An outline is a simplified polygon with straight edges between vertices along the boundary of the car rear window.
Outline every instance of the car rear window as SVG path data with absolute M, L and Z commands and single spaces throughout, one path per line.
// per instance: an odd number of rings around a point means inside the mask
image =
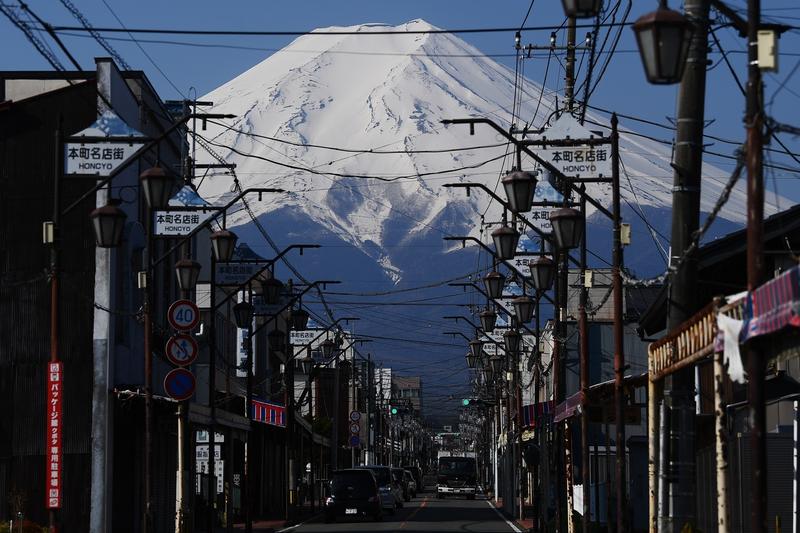
M 374 496 L 375 492 L 375 488 L 372 475 L 367 471 L 361 472 L 354 471 L 346 472 L 334 473 L 331 485 L 331 490 L 334 495 L 342 495 L 347 494 L 352 497 L 363 498 Z
M 390 484 L 390 476 L 388 468 L 366 468 L 372 471 L 376 478 L 378 486 L 385 486 Z

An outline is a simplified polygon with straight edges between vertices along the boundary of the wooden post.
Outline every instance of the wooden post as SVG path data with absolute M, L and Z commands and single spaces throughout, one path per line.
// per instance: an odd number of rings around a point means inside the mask
M 727 484 L 728 461 L 727 456 L 727 412 L 726 407 L 723 403 L 722 391 L 724 380 L 723 353 L 718 351 L 714 355 L 714 393 L 715 425 L 717 488 L 717 533 L 728 533 Z

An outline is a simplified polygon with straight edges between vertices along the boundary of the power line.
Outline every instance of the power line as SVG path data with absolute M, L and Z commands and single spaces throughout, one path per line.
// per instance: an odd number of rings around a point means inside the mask
M 287 31 L 265 30 L 225 30 L 203 29 L 151 28 L 121 28 L 111 27 L 95 28 L 95 31 L 106 33 L 164 34 L 177 35 L 222 35 L 245 36 L 303 36 L 307 35 L 322 36 L 341 36 L 345 35 L 360 36 L 401 35 L 452 34 L 503 33 L 521 31 L 550 31 L 557 30 L 561 26 L 543 25 L 519 28 L 515 27 L 473 28 L 442 29 L 434 28 L 423 30 L 381 30 L 369 31 L 347 30 L 331 30 L 327 31 L 311 30 L 293 30 Z M 79 26 L 53 26 L 54 31 L 63 31 L 86 32 L 86 28 Z M 605 27 L 623 27 L 632 26 L 632 23 L 624 22 L 622 23 L 608 23 L 601 25 Z M 595 24 L 577 24 L 575 28 L 593 28 Z
M 95 30 L 88 20 L 70 0 L 60 0 L 66 9 L 70 11 L 75 18 L 84 26 L 94 40 L 108 53 L 126 70 L 131 70 L 131 68 L 118 52 Z

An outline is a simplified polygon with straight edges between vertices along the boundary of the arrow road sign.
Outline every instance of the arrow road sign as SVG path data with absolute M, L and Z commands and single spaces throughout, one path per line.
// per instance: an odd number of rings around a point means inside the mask
M 171 337 L 167 342 L 165 351 L 166 355 L 170 362 L 177 366 L 186 366 L 191 364 L 197 357 L 199 349 L 196 340 L 188 334 L 178 334 Z
M 168 321 L 173 328 L 179 331 L 186 331 L 194 329 L 200 321 L 200 313 L 198 308 L 194 303 L 189 300 L 177 300 L 169 307 L 168 314 Z
M 194 393 L 196 384 L 194 375 L 185 368 L 177 368 L 170 371 L 166 376 L 163 383 L 165 391 L 170 397 L 177 401 L 183 401 L 191 398 Z

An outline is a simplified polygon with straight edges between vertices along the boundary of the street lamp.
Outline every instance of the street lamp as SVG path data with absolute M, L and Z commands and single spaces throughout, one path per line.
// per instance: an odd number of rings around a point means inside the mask
M 492 232 L 491 235 L 494 242 L 496 254 L 500 260 L 508 260 L 513 259 L 516 249 L 520 234 L 516 229 L 504 224 Z
M 483 279 L 486 292 L 491 299 L 497 299 L 501 298 L 504 285 L 506 280 L 503 275 L 496 271 L 492 271 L 485 275 Z
M 591 18 L 596 16 L 599 12 L 602 6 L 602 0 L 562 0 L 563 8 L 565 16 L 577 18 Z
M 291 311 L 291 319 L 292 329 L 296 331 L 301 331 L 307 329 L 307 325 L 309 320 L 309 313 L 302 308 L 298 308 Z
M 515 329 L 510 329 L 504 333 L 503 338 L 506 351 L 509 355 L 514 354 L 518 352 L 520 347 L 521 337 L 520 333 Z
M 212 246 L 212 251 L 216 262 L 228 262 L 231 260 L 238 237 L 233 232 L 223 229 L 212 233 L 210 237 Z
M 283 283 L 273 277 L 267 279 L 262 281 L 261 283 L 264 300 L 267 305 L 274 305 L 279 303 L 280 299 L 280 294 L 284 287 Z
M 493 370 L 491 365 L 487 365 L 483 368 L 485 380 L 487 384 L 493 381 L 493 380 L 495 373 Z
M 526 295 L 522 295 L 512 300 L 512 304 L 514 309 L 514 313 L 517 320 L 520 324 L 525 324 L 531 321 L 534 315 L 535 303 L 534 299 Z
M 270 351 L 275 352 L 283 352 L 285 348 L 285 337 L 283 332 L 278 329 L 274 329 L 267 335 Z
M 537 181 L 535 175 L 530 172 L 525 172 L 518 170 L 513 170 L 504 177 L 502 181 L 511 211 L 517 213 L 530 211 L 534 196 Z
M 169 203 L 175 183 L 174 179 L 166 174 L 163 168 L 159 167 L 153 167 L 143 171 L 140 175 L 140 182 L 148 207 L 154 210 L 166 208 Z
M 308 375 L 311 373 L 313 366 L 313 360 L 311 357 L 307 357 L 300 360 L 301 369 L 302 373 Z
M 468 350 L 466 354 L 466 360 L 468 368 L 473 369 L 475 368 L 478 360 L 478 358 L 473 354 L 472 350 Z
M 487 334 L 495 328 L 497 316 L 496 312 L 492 308 L 488 308 L 480 313 L 480 320 L 482 328 Z
M 550 214 L 550 219 L 553 229 L 553 233 L 557 246 L 562 249 L 572 249 L 579 246 L 583 232 L 582 216 L 579 210 L 568 208 L 562 208 L 554 211 Z
M 319 347 L 322 353 L 324 359 L 327 360 L 331 358 L 333 354 L 337 347 L 336 343 L 330 340 L 331 339 L 327 339 L 321 343 Z
M 175 265 L 175 269 L 179 287 L 183 291 L 191 291 L 195 289 L 201 268 L 200 263 L 189 259 L 180 259 Z
M 246 329 L 250 327 L 252 323 L 254 312 L 254 306 L 249 302 L 240 302 L 234 305 L 233 310 L 235 321 L 238 328 L 242 329 Z
M 672 84 L 677 83 L 681 80 L 694 28 L 692 24 L 684 15 L 667 7 L 666 0 L 661 0 L 659 9 L 644 15 L 635 21 L 633 28 L 636 35 L 637 43 L 648 81 L 654 84 Z
M 555 265 L 552 259 L 545 256 L 541 256 L 534 261 L 530 266 L 531 275 L 534 287 L 540 291 L 546 291 L 552 288 L 555 272 Z
M 489 358 L 489 367 L 494 375 L 498 375 L 503 369 L 503 358 L 499 355 L 495 354 Z
M 118 206 L 110 204 L 97 208 L 90 213 L 90 217 L 94 230 L 96 245 L 102 248 L 110 248 L 119 246 L 126 218 L 126 214 Z
M 477 359 L 480 358 L 483 347 L 483 342 L 477 339 L 472 339 L 474 340 L 469 341 L 469 350 L 473 357 Z

